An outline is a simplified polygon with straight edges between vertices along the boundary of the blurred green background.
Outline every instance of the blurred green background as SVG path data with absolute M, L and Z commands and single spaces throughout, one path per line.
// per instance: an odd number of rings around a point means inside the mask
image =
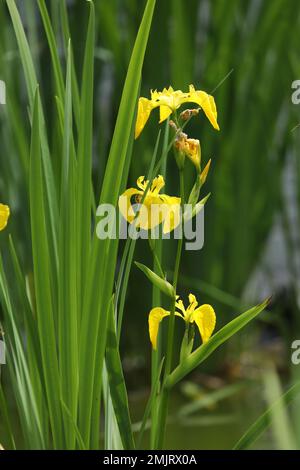
M 299 250 L 300 170 L 299 151 L 300 129 L 300 107 L 291 103 L 292 82 L 300 77 L 299 44 L 300 6 L 295 0 L 158 0 L 146 55 L 140 95 L 148 97 L 150 90 L 170 85 L 185 91 L 190 83 L 215 96 L 221 132 L 216 133 L 205 118 L 194 119 L 188 126 L 188 135 L 201 140 L 203 162 L 212 157 L 212 166 L 205 188 L 212 195 L 205 208 L 205 242 L 203 250 L 185 252 L 179 282 L 179 293 L 184 296 L 193 291 L 202 303 L 210 303 L 216 308 L 218 328 L 250 305 L 272 294 L 270 310 L 235 338 L 179 389 L 172 406 L 176 427 L 170 422 L 167 444 L 169 448 L 231 448 L 241 434 L 260 413 L 270 398 L 270 381 L 265 381 L 265 371 L 270 369 L 280 382 L 279 389 L 300 375 L 300 368 L 291 364 L 291 342 L 300 336 L 300 254 Z M 12 215 L 9 224 L 28 274 L 31 268 L 28 216 L 28 193 L 24 176 L 28 170 L 27 158 L 30 134 L 24 78 L 13 30 L 5 2 L 0 0 L 0 77 L 7 84 L 7 106 L 0 106 L 0 201 L 11 206 Z M 100 189 L 126 71 L 145 2 L 140 0 L 95 0 L 97 31 L 95 64 L 94 135 L 93 175 L 97 200 Z M 129 284 L 122 341 L 122 353 L 134 418 L 140 419 L 150 380 L 150 349 L 147 327 L 147 315 L 151 307 L 151 289 L 143 275 L 133 267 Z M 56 119 L 53 74 L 47 42 L 35 0 L 17 1 L 39 75 L 41 91 L 47 107 L 50 139 L 58 132 Z M 128 187 L 134 185 L 136 178 L 147 171 L 158 130 L 158 114 L 153 112 L 147 126 L 135 145 Z M 67 4 L 77 72 L 81 68 L 88 12 L 85 0 L 69 0 Z M 64 44 L 59 17 L 59 0 L 47 0 L 47 4 L 63 57 Z M 178 183 L 175 162 L 170 154 L 167 166 L 167 193 L 178 194 Z M 288 447 L 292 441 L 282 442 L 274 430 L 257 443 L 257 447 Z M 135 259 L 147 264 L 151 262 L 148 244 L 142 240 L 137 247 Z M 164 241 L 163 259 L 171 271 L 173 263 L 174 242 Z M 194 170 L 191 164 L 187 176 L 187 188 L 193 184 Z M 294 429 L 300 428 L 300 415 L 295 404 Z M 55 170 L 60 170 L 54 145 L 51 151 Z M 8 233 L 1 233 L 0 241 L 4 252 Z M 300 433 L 295 432 L 297 444 L 300 448 Z

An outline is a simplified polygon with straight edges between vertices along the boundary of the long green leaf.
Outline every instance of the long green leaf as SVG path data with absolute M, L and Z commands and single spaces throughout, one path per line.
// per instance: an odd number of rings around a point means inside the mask
M 114 313 L 114 302 L 112 301 L 109 313 L 106 352 L 106 362 L 108 377 L 110 392 L 110 394 L 124 449 L 127 450 L 134 449 L 135 446 L 132 432 L 132 428 L 129 410 L 127 393 L 125 381 L 123 373 L 119 350 Z
M 99 425 L 101 382 L 101 376 L 105 347 L 105 333 L 99 329 L 106 324 L 107 309 L 111 296 L 114 279 L 114 270 L 118 245 L 116 240 L 106 240 L 101 242 L 95 238 L 91 253 L 89 275 L 87 281 L 87 289 L 85 294 L 81 333 L 80 358 L 80 376 L 79 427 L 85 443 L 89 446 L 91 429 L 91 420 L 93 429 L 97 429 Z M 148 0 L 143 19 L 139 31 L 128 69 L 109 157 L 106 169 L 100 202 L 116 204 L 122 182 L 123 170 L 131 133 L 132 126 L 138 95 L 139 85 L 142 67 L 155 4 L 155 0 Z M 98 440 L 97 432 L 93 430 L 95 444 Z M 97 408 L 92 417 L 93 403 L 97 404 Z M 95 375 L 96 371 L 98 379 L 95 385 Z M 86 366 L 87 359 L 89 364 L 88 370 Z
M 44 376 L 45 376 L 46 392 L 49 408 L 49 414 L 55 448 L 63 447 L 62 419 L 60 403 L 60 382 L 56 344 L 57 335 L 55 331 L 53 312 L 53 307 L 50 278 L 49 251 L 49 245 L 46 227 L 44 197 L 44 183 L 41 164 L 40 131 L 40 109 L 39 92 L 37 88 L 35 99 L 32 128 L 32 136 L 30 156 L 30 204 L 32 247 L 34 270 L 34 279 L 36 302 L 36 306 Z
M 75 120 L 78 131 L 79 130 L 80 112 L 80 100 L 78 82 L 74 62 L 74 56 L 73 51 L 71 46 L 72 64 L 72 89 L 73 107 Z M 68 17 L 66 3 L 64 0 L 59 2 L 60 13 L 62 28 L 65 49 L 67 52 L 68 46 L 69 41 L 71 36 Z
M 12 449 L 16 449 L 15 441 L 12 428 L 11 422 L 9 417 L 9 413 L 7 407 L 5 397 L 2 388 L 1 383 L 0 386 L 0 416 L 2 416 L 2 418 L 6 431 L 6 435 L 9 440 L 10 445 Z M 1 377 L 1 372 L 0 374 L 0 379 Z
M 51 56 L 54 74 L 55 79 L 56 91 L 60 100 L 63 102 L 64 100 L 64 88 L 63 75 L 59 58 L 58 49 L 55 38 L 55 35 L 52 27 L 51 22 L 45 2 L 45 0 L 38 0 L 38 4 L 42 19 L 47 38 Z
M 90 253 L 91 227 L 91 212 L 92 190 L 91 176 L 92 160 L 93 113 L 94 64 L 95 20 L 94 6 L 93 2 L 90 2 L 90 15 L 86 42 L 81 94 L 80 121 L 79 127 L 78 158 L 78 180 L 77 184 L 78 188 L 78 231 L 77 229 L 79 258 L 78 275 L 79 300 L 82 304 L 82 291 L 86 281 L 88 262 Z
M 50 235 L 51 265 L 51 271 L 50 275 L 52 284 L 56 283 L 56 269 L 58 265 L 57 232 L 58 209 L 57 194 L 49 148 L 45 126 L 45 120 L 41 103 L 39 115 L 40 122 L 39 126 L 40 130 L 39 133 L 41 144 L 43 167 L 45 179 L 46 193 L 46 200 L 45 209 L 47 209 L 46 214 L 47 229 Z M 38 81 L 36 75 L 30 49 L 24 30 L 19 13 L 14 0 L 7 0 L 7 4 L 10 14 L 17 40 L 24 72 L 27 91 L 29 99 L 31 118 L 33 113 L 35 92 L 38 85 Z
M 147 422 L 151 413 L 151 411 L 153 415 L 153 408 L 155 404 L 156 398 L 156 396 L 158 393 L 160 382 L 160 378 L 163 365 L 164 361 L 164 357 L 157 368 L 156 373 L 156 377 L 153 377 L 153 382 L 152 384 L 150 396 L 147 403 L 142 421 L 140 428 L 139 435 L 137 443 L 137 448 L 140 450 L 143 437 Z
M 78 322 L 77 299 L 77 268 L 76 245 L 76 220 L 75 179 L 75 163 L 71 149 L 72 135 L 72 112 L 71 63 L 71 50 L 69 44 L 68 55 L 64 118 L 65 116 L 64 129 L 63 154 L 61 188 L 61 197 L 59 243 L 59 274 L 58 278 L 59 298 L 59 313 L 58 317 L 60 354 L 59 358 L 61 381 L 62 399 L 70 412 L 73 419 L 76 423 L 77 415 L 78 380 L 78 341 L 77 334 Z M 75 446 L 76 435 L 72 422 L 67 415 L 65 421 L 65 432 L 68 450 Z
M 2 303 L 6 317 L 6 326 L 8 333 L 8 346 L 7 351 L 10 374 L 14 384 L 15 395 L 18 406 L 22 427 L 24 432 L 24 436 L 30 448 L 45 448 L 45 439 L 46 433 L 43 433 L 36 398 L 37 391 L 33 389 L 23 344 L 13 313 L 14 311 L 12 300 L 3 266 L 2 258 L 0 255 L 0 290 Z

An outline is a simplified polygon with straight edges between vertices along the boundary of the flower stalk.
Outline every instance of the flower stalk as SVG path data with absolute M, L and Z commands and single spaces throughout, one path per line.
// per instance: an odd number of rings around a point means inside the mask
M 168 412 L 170 390 L 164 387 L 164 383 L 167 379 L 171 371 L 173 354 L 174 331 L 175 319 L 176 297 L 172 302 L 170 315 L 168 329 L 167 348 L 164 377 L 159 407 L 156 446 L 157 449 L 162 449 L 164 441 Z M 183 243 L 183 236 L 178 240 L 173 281 L 173 288 L 176 293 L 179 274 Z M 181 223 L 183 223 L 184 203 L 185 196 L 184 183 L 184 173 L 182 168 L 179 171 L 180 184 L 181 206 L 182 209 L 181 214 Z

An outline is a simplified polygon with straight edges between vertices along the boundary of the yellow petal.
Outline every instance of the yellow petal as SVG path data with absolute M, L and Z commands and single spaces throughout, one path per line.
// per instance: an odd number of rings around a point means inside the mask
M 167 119 L 172 113 L 172 109 L 167 106 L 161 105 L 160 108 L 160 119 L 159 123 L 161 123 Z
M 156 349 L 157 345 L 157 339 L 159 327 L 159 325 L 163 318 L 171 314 L 170 313 L 170 312 L 160 307 L 154 307 L 150 312 L 148 320 L 149 328 L 149 334 L 153 349 Z
M 0 203 L 0 231 L 1 231 L 6 227 L 10 213 L 10 208 L 6 205 Z
M 119 198 L 118 204 L 119 208 L 119 209 L 123 217 L 130 223 L 132 223 L 135 217 L 135 214 L 132 207 L 131 200 L 132 196 L 135 195 L 141 195 L 144 193 L 134 188 L 128 188 Z
M 207 113 L 206 113 L 211 123 L 216 130 L 220 130 L 219 126 L 217 122 L 217 110 L 214 98 L 213 96 L 209 95 L 210 106 L 211 110 L 209 113 L 211 112 L 212 117 L 210 119 L 210 115 Z
M 176 308 L 178 308 L 182 313 L 184 317 L 186 312 L 186 311 L 182 300 L 178 298 L 180 297 L 179 296 L 176 296 Z
M 155 194 L 158 194 L 160 191 L 165 185 L 165 181 L 163 176 L 162 175 L 158 175 L 157 177 L 153 179 L 152 185 L 151 188 L 151 192 Z
M 139 214 L 136 220 L 136 226 L 144 230 L 154 229 L 158 225 L 162 222 L 163 214 L 162 205 L 157 197 L 146 196 L 144 202 L 139 209 Z
M 203 343 L 207 342 L 211 336 L 214 330 L 216 322 L 216 316 L 214 310 L 212 306 L 208 304 L 203 304 L 193 312 L 193 321 L 197 324 Z
M 151 100 L 146 99 L 148 98 L 141 97 L 140 99 L 139 97 L 137 118 L 135 130 L 135 139 L 137 139 L 141 133 L 145 126 L 148 120 L 153 107 Z
M 190 322 L 191 324 L 194 320 L 194 319 L 193 315 L 195 310 L 198 305 L 198 301 L 196 299 L 195 295 L 194 295 L 190 293 L 188 297 L 189 301 L 189 305 L 187 309 L 186 308 L 185 317 L 186 321 Z
M 215 101 L 213 96 L 207 94 L 206 92 L 194 89 L 193 85 L 190 85 L 190 89 L 189 98 L 185 102 L 193 102 L 199 105 L 203 110 L 205 114 L 215 129 L 219 130 L 219 126 L 217 122 L 217 111 Z
M 181 221 L 181 198 L 164 195 L 161 195 L 161 199 L 163 202 L 163 218 L 162 216 L 163 224 L 163 233 L 165 234 L 169 233 L 175 229 L 179 225 Z
M 140 176 L 137 180 L 137 184 L 138 188 L 144 191 L 145 191 L 149 181 L 145 179 L 145 176 Z
M 189 299 L 189 303 L 192 304 L 196 303 L 197 306 L 198 304 L 198 303 L 196 299 L 195 295 L 190 293 L 188 297 Z
M 169 92 L 171 94 L 175 93 L 174 92 L 174 90 L 172 86 L 169 86 L 167 90 L 167 92 Z M 164 90 L 166 90 L 165 88 Z

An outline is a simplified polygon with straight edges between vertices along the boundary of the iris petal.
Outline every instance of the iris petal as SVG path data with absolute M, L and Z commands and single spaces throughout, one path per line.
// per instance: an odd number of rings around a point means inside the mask
M 149 118 L 151 112 L 153 108 L 153 105 L 151 101 L 146 98 L 140 97 L 142 98 L 139 98 L 137 118 L 135 132 L 135 138 L 138 138 L 145 126 Z
M 137 195 L 142 195 L 144 191 L 140 191 L 134 188 L 128 188 L 119 198 L 118 204 L 119 208 L 119 209 L 123 217 L 130 223 L 132 223 L 135 217 L 135 214 L 132 207 L 131 200 L 132 196 Z
M 214 310 L 212 306 L 208 304 L 203 304 L 193 312 L 193 321 L 197 324 L 203 343 L 207 342 L 211 336 L 214 330 L 216 322 L 216 316 Z
M 2 231 L 7 225 L 8 219 L 10 215 L 10 208 L 6 205 L 0 203 L 0 231 Z
M 164 317 L 170 315 L 170 312 L 160 307 L 154 307 L 150 312 L 148 321 L 149 329 L 149 333 L 150 339 L 153 349 L 155 349 L 156 351 L 157 345 L 157 339 L 159 327 L 160 323 Z

